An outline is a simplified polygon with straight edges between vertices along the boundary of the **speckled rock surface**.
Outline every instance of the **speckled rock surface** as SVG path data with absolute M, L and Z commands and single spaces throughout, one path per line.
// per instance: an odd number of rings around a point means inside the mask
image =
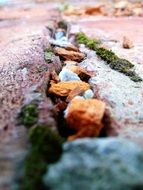
M 57 12 L 51 6 L 51 14 L 47 14 L 48 8 L 45 6 L 41 7 L 33 4 L 29 6 L 23 7 L 23 11 L 19 8 L 1 8 L 0 19 L 1 19 L 0 26 L 0 65 L 0 135 L 0 166 L 1 170 L 0 175 L 0 190 L 7 190 L 11 189 L 11 185 L 15 171 L 15 166 L 23 159 L 26 152 L 27 141 L 25 128 L 19 123 L 18 116 L 23 105 L 29 103 L 33 100 L 38 101 L 38 109 L 39 115 L 38 122 L 43 123 L 50 122 L 51 125 L 56 125 L 52 115 L 52 104 L 50 100 L 46 98 L 46 89 L 49 78 L 49 68 L 51 69 L 44 60 L 44 49 L 49 46 L 49 31 L 46 27 L 50 24 L 54 25 L 54 15 L 59 17 Z M 37 13 L 41 11 L 40 15 Z
M 143 183 L 142 179 L 143 171 L 143 167 L 142 163 L 143 159 L 143 151 L 135 144 L 131 142 L 124 139 L 117 138 L 95 139 L 90 139 L 86 138 L 88 139 L 77 140 L 73 142 L 67 143 L 64 146 L 64 153 L 60 161 L 54 165 L 51 165 L 44 178 L 45 184 L 53 190 L 59 190 L 57 189 L 68 190 L 81 189 L 88 190 L 119 190 L 123 189 L 130 190 L 139 189 L 143 189 Z
M 87 54 L 87 58 L 79 65 L 84 68 L 89 72 L 93 73 L 94 77 L 91 78 L 90 83 L 94 89 L 96 97 L 106 102 L 107 106 L 106 110 L 107 116 L 105 122 L 106 123 L 105 132 L 107 136 L 111 136 L 118 135 L 133 139 L 140 144 L 141 142 L 143 145 L 143 114 L 142 110 L 143 94 L 143 82 L 136 83 L 132 81 L 126 76 L 112 69 L 102 60 L 98 57 L 94 51 L 90 51 L 85 48 L 81 46 L 81 51 Z M 142 38 L 142 32 L 143 28 L 141 24 L 143 17 L 118 17 L 120 18 L 100 17 L 93 16 L 87 17 L 83 17 L 78 20 L 78 22 L 74 23 L 73 18 L 69 16 L 66 19 L 73 22 L 71 29 L 71 33 L 82 31 L 86 33 L 90 37 L 100 39 L 103 44 L 106 48 L 110 49 L 114 52 L 121 58 L 127 59 L 134 64 L 134 69 L 139 76 L 143 79 L 143 57 L 141 52 L 143 51 Z M 127 36 L 133 42 L 134 46 L 130 49 L 125 49 L 122 45 L 124 36 Z M 123 31 L 122 26 L 124 29 Z
M 108 65 L 98 57 L 96 56 L 95 52 L 88 51 L 88 55 L 89 55 L 87 59 L 81 63 L 81 66 L 93 72 L 94 70 L 95 76 L 91 78 L 90 83 L 94 89 L 96 97 L 103 100 L 108 104 L 106 109 L 107 113 L 107 119 L 105 122 L 106 133 L 108 136 L 113 135 L 119 135 L 134 139 L 138 141 L 139 143 L 142 142 L 143 130 L 142 126 L 143 116 L 142 107 L 143 95 L 142 97 L 143 89 L 143 83 L 141 82 L 137 83 L 132 81 L 126 76 L 112 69 L 110 69 Z M 139 71 L 138 67 L 143 68 L 139 64 L 134 61 L 135 69 L 138 74 L 143 78 L 143 72 Z M 117 53 L 121 58 L 121 54 L 119 54 L 120 48 L 115 51 L 114 46 L 113 51 L 117 52 Z

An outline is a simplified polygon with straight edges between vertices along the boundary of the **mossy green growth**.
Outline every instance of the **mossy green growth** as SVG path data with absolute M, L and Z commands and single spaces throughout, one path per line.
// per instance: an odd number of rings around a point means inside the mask
M 51 49 L 45 49 L 44 52 L 44 58 L 47 63 L 52 63 L 53 58 L 55 55 Z
M 130 71 L 128 71 L 124 74 L 129 77 L 132 81 L 137 82 L 141 82 L 142 80 L 143 79 L 139 76 L 138 75 L 135 71 L 128 70 Z
M 88 38 L 85 34 L 81 32 L 82 33 L 77 33 L 76 36 L 76 41 L 80 44 L 84 44 L 90 49 L 95 50 L 99 44 L 99 40 L 98 42 L 97 40 Z
M 119 59 L 117 55 L 115 55 L 115 53 L 110 50 L 108 50 L 104 48 L 100 47 L 102 48 L 97 48 L 96 50 L 96 54 L 99 56 L 105 61 L 109 64 L 118 60 Z
M 142 80 L 135 71 L 129 70 L 131 69 L 135 66 L 130 62 L 128 60 L 119 58 L 115 53 L 110 50 L 108 50 L 104 48 L 97 48 L 96 50 L 96 54 L 102 58 L 100 59 L 102 59 L 107 62 L 108 65 L 109 63 L 110 68 L 114 69 L 115 70 L 124 74 L 129 77 L 132 81 L 137 82 L 143 81 Z
M 62 153 L 62 149 L 63 139 L 58 135 L 59 134 L 51 129 L 50 130 L 50 126 L 44 125 L 38 125 L 38 126 L 29 130 L 29 138 L 31 145 L 31 149 L 29 153 L 25 162 L 24 172 L 24 176 L 22 184 L 20 188 L 20 190 L 43 190 L 45 189 L 42 181 L 42 178 L 47 169 L 48 164 L 56 162 L 60 157 Z
M 85 44 L 88 48 L 96 51 L 96 54 L 108 64 L 109 64 L 110 68 L 111 68 L 119 72 L 123 73 L 127 76 L 132 80 L 135 82 L 139 82 L 143 80 L 135 73 L 136 72 L 129 69 L 131 69 L 135 66 L 130 62 L 128 60 L 119 58 L 115 53 L 110 50 L 106 49 L 102 47 L 99 47 L 100 44 L 98 40 L 88 38 L 84 33 L 77 33 L 75 37 L 77 42 L 80 44 Z
M 22 109 L 22 110 L 20 114 L 20 122 L 27 127 L 30 127 L 35 124 L 38 120 L 38 112 L 37 105 L 33 103 L 29 103 L 31 104 L 25 105 Z
M 134 66 L 132 63 L 125 59 L 121 59 L 119 57 L 117 60 L 110 63 L 110 67 L 113 69 L 118 71 L 122 73 L 125 73 L 129 71 L 129 69 L 133 68 Z

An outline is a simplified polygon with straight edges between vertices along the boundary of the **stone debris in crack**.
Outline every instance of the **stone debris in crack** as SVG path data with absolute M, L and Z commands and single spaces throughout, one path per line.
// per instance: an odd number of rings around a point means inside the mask
M 66 60 L 70 60 L 79 62 L 83 60 L 85 57 L 85 55 L 83 53 L 74 51 L 72 50 L 67 50 L 63 48 L 57 47 L 54 49 L 55 54 L 61 57 Z
M 74 90 L 75 88 L 79 87 L 85 91 L 89 89 L 90 87 L 90 85 L 89 84 L 82 81 L 62 81 L 58 83 L 53 83 L 55 82 L 51 81 L 51 85 L 49 89 L 48 88 L 48 93 L 58 96 L 64 97 L 68 96 L 70 92 Z
M 102 101 L 94 99 L 84 99 L 74 98 L 69 104 L 67 108 L 65 118 L 67 122 L 71 128 L 75 129 L 76 133 L 68 138 L 69 140 L 73 140 L 77 138 L 86 137 L 93 137 L 98 136 L 102 128 L 103 128 L 102 119 L 104 115 L 105 109 L 105 103 Z

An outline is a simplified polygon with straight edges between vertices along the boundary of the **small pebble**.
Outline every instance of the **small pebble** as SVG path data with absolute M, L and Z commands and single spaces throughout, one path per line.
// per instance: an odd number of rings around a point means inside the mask
M 92 90 L 90 89 L 89 89 L 85 91 L 83 96 L 84 96 L 85 99 L 90 99 L 94 97 L 94 94 Z
M 79 82 L 80 79 L 77 74 L 69 70 L 64 68 L 65 69 L 61 69 L 63 70 L 59 73 L 59 79 L 62 81 L 73 81 L 78 80 Z

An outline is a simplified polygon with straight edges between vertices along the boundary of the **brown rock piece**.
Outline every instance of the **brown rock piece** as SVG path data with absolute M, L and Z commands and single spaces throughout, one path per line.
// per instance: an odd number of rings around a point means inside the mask
M 76 130 L 76 134 L 72 136 L 69 137 L 69 140 L 73 140 L 77 138 L 84 137 L 89 137 L 98 136 L 100 132 L 100 131 L 103 127 L 102 120 L 105 110 L 105 103 L 99 100 L 95 99 L 85 99 L 87 100 L 81 99 L 73 99 L 67 109 L 67 113 L 65 117 L 70 127 Z
M 71 51 L 79 52 L 79 49 L 75 46 L 71 44 L 71 45 L 68 46 L 64 49 Z
M 54 50 L 56 54 L 67 60 L 78 61 L 79 62 L 84 59 L 85 55 L 83 53 L 74 51 L 70 51 L 63 48 L 58 47 L 57 46 Z
M 90 87 L 91 86 L 87 83 L 80 81 L 63 81 L 58 83 L 54 83 L 52 80 L 51 85 L 51 86 L 48 91 L 48 92 L 56 95 L 65 97 L 69 95 L 69 93 L 75 89 L 75 88 L 79 87 L 83 90 L 85 91 L 89 89 Z
M 66 100 L 66 102 L 70 102 L 74 97 L 78 95 L 82 95 L 83 94 L 85 90 L 82 88 L 78 86 L 79 87 L 77 87 L 72 91 L 70 92 Z
M 129 49 L 133 47 L 133 43 L 130 39 L 125 36 L 123 38 L 123 48 Z

